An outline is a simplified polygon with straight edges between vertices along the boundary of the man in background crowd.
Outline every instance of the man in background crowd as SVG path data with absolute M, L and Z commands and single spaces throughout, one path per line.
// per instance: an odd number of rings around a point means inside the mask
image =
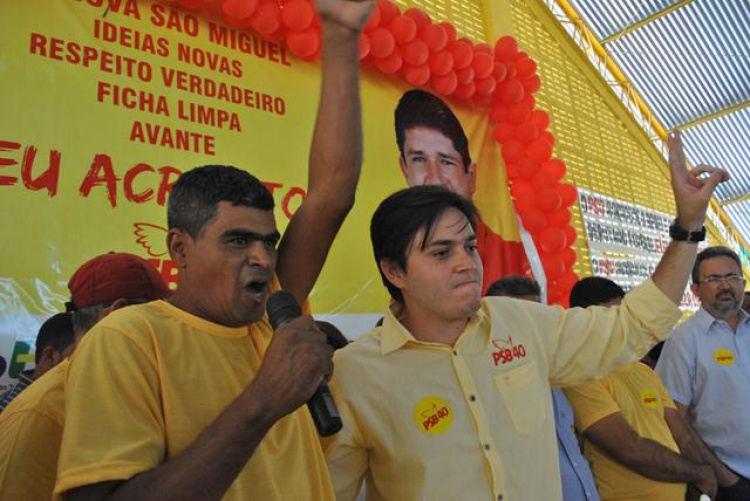
M 73 329 L 72 316 L 68 313 L 58 313 L 46 320 L 40 328 L 35 343 L 35 365 L 34 369 L 23 371 L 13 389 L 0 400 L 0 412 L 4 411 L 7 406 L 32 383 L 67 357 L 72 350 L 75 338 Z
M 619 369 L 603 379 L 564 389 L 574 410 L 576 426 L 584 438 L 584 452 L 590 460 L 602 500 L 647 499 L 685 499 L 687 483 L 696 485 L 699 491 L 713 496 L 716 489 L 716 479 L 712 466 L 718 468 L 717 460 L 704 458 L 698 448 L 694 435 L 678 414 L 674 404 L 656 373 L 644 363 L 634 362 Z M 623 289 L 611 280 L 601 277 L 589 277 L 581 280 L 571 289 L 570 306 L 585 308 L 595 305 L 613 308 L 620 306 L 625 296 Z
M 698 254 L 693 270 L 691 289 L 701 302 L 701 307 L 686 321 L 677 328 L 666 343 L 657 369 L 683 417 L 690 423 L 701 438 L 700 445 L 711 449 L 722 462 L 722 474 L 719 478 L 719 500 L 746 500 L 750 499 L 750 399 L 750 315 L 741 309 L 744 285 L 741 263 L 736 253 L 725 247 L 709 247 Z
M 64 387 L 70 364 L 69 359 L 65 358 L 18 397 L 0 416 L 0 499 L 50 499 L 54 488 L 65 414 Z M 71 354 L 75 346 L 97 322 L 114 311 L 129 305 L 167 298 L 171 293 L 158 271 L 144 259 L 128 253 L 108 253 L 96 257 L 86 262 L 73 274 L 68 284 L 71 300 L 67 305 L 70 312 L 65 314 L 75 341 L 66 352 Z M 117 363 L 113 359 L 106 363 Z
M 582 455 L 577 438 L 574 431 L 574 417 L 573 410 L 563 391 L 559 388 L 553 388 L 551 392 L 552 397 L 562 486 L 562 501 L 598 501 L 599 497 L 592 473 L 587 460 Z M 508 276 L 493 283 L 487 290 L 486 296 L 503 296 L 541 303 L 541 292 L 539 284 L 535 281 L 525 276 Z

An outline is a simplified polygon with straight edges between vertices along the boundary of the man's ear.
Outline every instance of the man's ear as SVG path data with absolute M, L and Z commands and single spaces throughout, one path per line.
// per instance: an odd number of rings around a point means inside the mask
M 167 245 L 171 260 L 177 264 L 179 268 L 185 268 L 187 251 L 191 238 L 189 234 L 183 230 L 178 228 L 171 228 L 167 235 Z
M 98 321 L 102 319 L 111 313 L 116 310 L 124 307 L 129 304 L 127 299 L 119 298 L 116 300 L 107 307 L 102 309 L 100 312 Z
M 473 197 L 476 187 L 477 169 L 476 164 L 473 162 L 468 166 L 467 172 L 470 177 L 470 193 Z
M 397 288 L 402 289 L 405 285 L 405 279 L 406 273 L 399 264 L 387 259 L 380 259 L 379 266 L 386 279 Z

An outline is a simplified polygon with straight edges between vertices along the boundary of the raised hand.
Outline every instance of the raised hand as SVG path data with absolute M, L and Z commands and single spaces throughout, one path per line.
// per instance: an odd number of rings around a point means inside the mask
M 375 0 L 315 0 L 315 4 L 322 21 L 354 32 L 358 34 L 365 25 L 375 6 Z
M 729 180 L 729 175 L 725 170 L 704 165 L 699 165 L 692 170 L 688 169 L 681 138 L 680 130 L 676 130 L 668 137 L 669 161 L 671 176 L 671 182 L 675 198 L 677 217 L 680 226 L 688 230 L 699 230 L 703 223 L 710 199 L 719 183 Z M 700 177 L 704 174 L 710 174 L 706 177 Z

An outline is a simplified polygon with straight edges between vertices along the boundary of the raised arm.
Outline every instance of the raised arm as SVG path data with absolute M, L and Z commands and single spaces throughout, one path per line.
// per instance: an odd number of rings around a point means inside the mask
M 294 294 L 300 304 L 307 298 L 322 268 L 334 239 L 353 203 L 362 163 L 362 133 L 360 101 L 358 43 L 360 32 L 374 6 L 374 1 L 328 0 L 316 0 L 323 27 L 322 79 L 320 100 L 309 161 L 308 194 L 290 222 L 280 245 L 277 272 L 282 287 Z
M 702 228 L 710 199 L 717 185 L 729 179 L 727 172 L 721 169 L 700 165 L 692 170 L 688 170 L 681 138 L 680 131 L 676 131 L 668 138 L 671 181 L 676 204 L 677 224 L 682 228 L 689 231 L 697 231 Z M 684 293 L 688 278 L 697 254 L 697 247 L 696 243 L 671 241 L 652 277 L 657 287 L 676 304 L 679 304 Z M 708 173 L 708 177 L 700 176 Z

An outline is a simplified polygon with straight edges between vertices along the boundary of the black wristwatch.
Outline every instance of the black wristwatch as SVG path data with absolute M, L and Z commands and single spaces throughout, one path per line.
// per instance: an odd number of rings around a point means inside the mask
M 700 228 L 702 229 L 695 231 L 689 231 L 679 226 L 678 221 L 675 219 L 669 228 L 669 234 L 672 239 L 676 241 L 685 241 L 695 243 L 697 243 L 705 240 L 706 236 L 706 230 L 705 225 Z

